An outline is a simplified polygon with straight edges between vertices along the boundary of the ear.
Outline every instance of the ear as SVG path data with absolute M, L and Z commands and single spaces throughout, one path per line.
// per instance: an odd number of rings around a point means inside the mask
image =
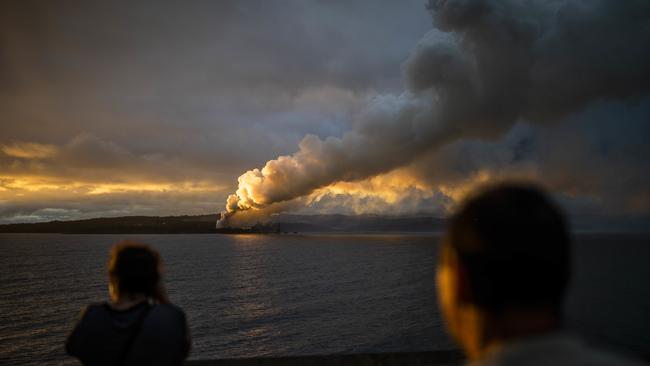
M 117 282 L 115 279 L 111 278 L 112 279 L 109 279 L 108 285 L 109 297 L 113 300 L 117 300 L 119 296 L 119 291 Z

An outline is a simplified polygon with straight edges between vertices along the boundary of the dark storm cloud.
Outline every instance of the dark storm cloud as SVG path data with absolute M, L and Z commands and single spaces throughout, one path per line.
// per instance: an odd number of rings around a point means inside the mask
M 496 179 L 504 178 L 531 179 L 543 184 L 567 203 L 572 211 L 582 213 L 627 213 L 645 214 L 650 208 L 650 175 L 644 167 L 650 150 L 650 125 L 647 120 L 650 113 L 650 98 L 646 97 L 638 101 L 630 102 L 604 102 L 593 104 L 580 113 L 575 114 L 552 126 L 538 126 L 520 122 L 500 139 L 489 141 L 474 139 L 465 139 L 447 145 L 435 153 L 429 154 L 407 167 L 415 180 L 427 182 L 431 185 L 458 186 L 470 183 L 483 173 L 491 174 Z M 591 202 L 589 206 L 583 207 L 586 202 Z
M 277 130 L 275 125 L 294 110 L 293 100 L 308 90 L 329 87 L 356 92 L 361 99 L 369 89 L 396 87 L 399 83 L 398 65 L 419 36 L 428 26 L 422 3 L 417 1 L 370 6 L 372 2 L 330 3 L 293 1 L 280 4 L 265 2 L 102 2 L 68 1 L 49 3 L 24 1 L 2 3 L 2 18 L 2 79 L 10 82 L 0 84 L 0 104 L 4 110 L 2 143 L 10 140 L 65 143 L 77 134 L 88 132 L 142 152 L 161 151 L 173 155 L 198 144 L 198 150 L 223 165 L 237 165 L 261 161 L 269 154 L 278 153 L 276 143 L 261 137 Z M 313 124 L 303 124 L 295 132 L 294 143 L 306 133 L 326 133 Z M 247 150 L 227 148 L 243 134 L 252 140 Z M 218 151 L 210 150 L 210 146 L 225 146 Z M 313 116 L 312 111 L 304 111 L 304 116 Z M 292 131 L 277 131 L 276 136 Z
M 429 7 L 433 16 L 434 26 L 446 35 L 434 33 L 424 40 L 405 64 L 405 79 L 413 91 L 431 90 L 445 102 L 435 105 L 441 108 L 439 124 L 446 124 L 448 129 L 465 130 L 461 135 L 466 136 L 476 129 L 476 134 L 489 136 L 508 128 L 519 118 L 538 123 L 554 122 L 600 98 L 622 99 L 647 95 L 650 89 L 650 4 L 646 1 L 620 1 L 602 0 L 586 2 L 574 1 L 524 2 L 518 1 L 449 0 L 430 2 Z

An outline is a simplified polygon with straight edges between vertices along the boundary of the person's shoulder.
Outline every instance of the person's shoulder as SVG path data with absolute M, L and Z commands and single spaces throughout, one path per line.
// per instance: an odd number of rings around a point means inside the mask
M 157 304 L 153 307 L 159 311 L 171 314 L 184 314 L 184 311 L 178 306 L 170 303 L 167 303 L 163 304 Z
M 92 303 L 86 306 L 81 310 L 79 319 L 83 319 L 85 318 L 94 316 L 100 313 L 102 313 L 106 312 L 106 306 L 107 306 L 105 302 L 95 302 L 97 303 Z
M 645 364 L 640 361 L 632 359 L 620 354 L 599 350 L 592 349 L 588 356 L 586 361 L 588 361 L 590 365 L 599 366 L 611 365 L 628 366 L 641 366 Z
M 108 305 L 107 302 L 101 301 L 103 302 L 94 302 L 86 306 L 86 311 L 93 310 L 91 311 L 95 311 L 99 310 L 104 311 Z
M 157 304 L 153 306 L 151 311 L 153 316 L 157 317 L 177 319 L 185 321 L 186 316 L 183 310 L 179 307 L 170 303 L 165 304 Z
M 180 307 L 170 304 L 156 304 L 151 307 L 144 326 L 145 333 L 152 334 L 156 334 L 152 337 L 157 338 L 161 337 L 166 339 L 170 338 L 170 334 L 175 334 L 171 338 L 183 338 L 187 327 L 187 320 L 184 312 Z
M 625 366 L 639 366 L 643 364 L 630 358 L 625 355 L 616 352 L 600 345 L 597 347 L 578 336 L 574 335 L 572 340 L 574 353 L 580 364 L 586 364 L 596 366 L 616 365 Z
M 554 334 L 546 336 L 533 337 L 519 341 L 511 342 L 498 348 L 483 359 L 469 365 L 478 366 L 523 365 L 534 366 L 544 366 L 548 365 L 567 366 L 576 366 L 580 365 L 601 366 L 612 365 L 631 366 L 642 365 L 640 363 L 611 352 L 590 346 L 579 337 L 568 334 Z

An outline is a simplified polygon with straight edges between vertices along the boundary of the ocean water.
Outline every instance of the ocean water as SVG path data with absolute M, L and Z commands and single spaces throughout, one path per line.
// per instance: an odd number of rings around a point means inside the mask
M 446 334 L 436 306 L 434 275 L 439 236 L 433 234 L 327 235 L 130 235 L 0 234 L 0 364 L 21 365 L 76 364 L 64 354 L 63 343 L 83 306 L 107 298 L 106 260 L 110 247 L 118 240 L 126 238 L 146 242 L 161 252 L 165 266 L 165 280 L 171 300 L 186 311 L 193 340 L 192 359 L 372 352 L 421 351 L 454 348 Z M 595 341 L 639 354 L 649 354 L 650 298 L 650 235 L 578 235 L 574 254 L 576 268 L 568 302 L 569 324 Z

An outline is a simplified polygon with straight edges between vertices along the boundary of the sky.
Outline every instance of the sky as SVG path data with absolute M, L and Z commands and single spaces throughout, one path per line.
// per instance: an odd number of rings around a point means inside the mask
M 448 214 L 476 185 L 507 179 L 532 181 L 545 187 L 572 214 L 650 215 L 650 176 L 647 159 L 650 154 L 650 3 L 643 1 L 491 1 L 487 0 L 313 1 L 67 1 L 28 1 L 0 2 L 0 223 L 47 221 L 109 216 L 206 214 L 224 211 L 244 217 L 284 211 L 306 213 Z

